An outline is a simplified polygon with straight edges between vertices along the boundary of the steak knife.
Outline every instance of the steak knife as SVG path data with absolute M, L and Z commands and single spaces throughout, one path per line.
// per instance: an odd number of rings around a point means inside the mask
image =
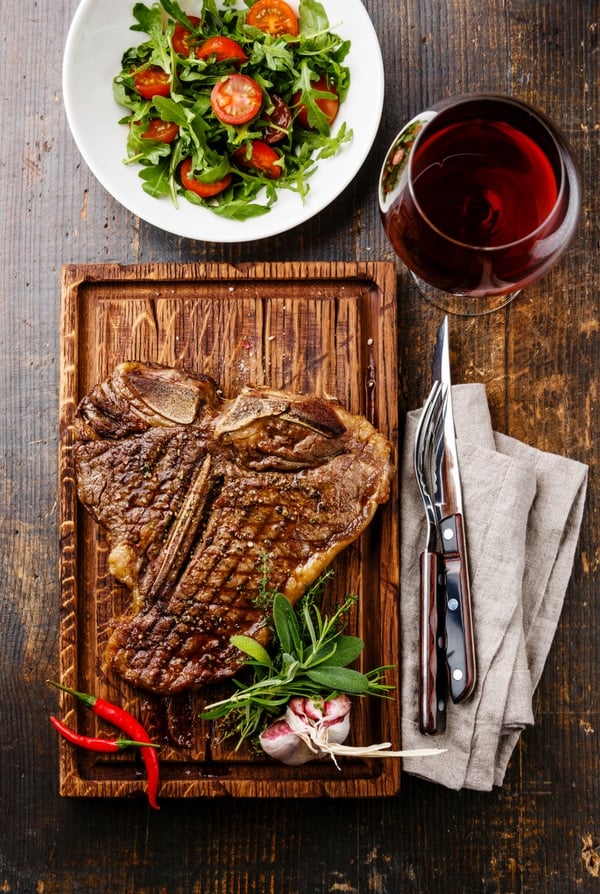
M 448 669 L 450 694 L 453 702 L 458 703 L 467 698 L 473 691 L 476 680 L 476 668 L 467 549 L 460 478 L 452 404 L 448 316 L 439 328 L 432 369 L 434 380 L 440 383 L 445 392 L 446 404 L 443 438 L 440 439 L 435 460 L 435 479 L 434 496 L 445 581 L 446 661 Z

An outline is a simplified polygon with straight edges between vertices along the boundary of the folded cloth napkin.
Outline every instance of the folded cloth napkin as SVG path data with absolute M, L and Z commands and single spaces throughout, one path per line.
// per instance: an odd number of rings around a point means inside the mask
M 522 730 L 533 723 L 532 696 L 537 685 L 555 633 L 571 571 L 583 511 L 587 482 L 586 465 L 541 451 L 493 431 L 484 385 L 457 385 L 452 391 L 469 559 L 478 684 L 469 700 L 457 705 L 449 703 L 446 732 L 435 737 L 423 736 L 418 727 L 419 556 L 427 539 L 424 510 L 413 472 L 413 448 L 419 410 L 407 414 L 401 476 L 401 518 L 402 748 L 416 748 L 435 743 L 446 752 L 434 758 L 404 758 L 403 770 L 454 789 L 466 788 L 486 791 L 502 783 L 510 757 Z

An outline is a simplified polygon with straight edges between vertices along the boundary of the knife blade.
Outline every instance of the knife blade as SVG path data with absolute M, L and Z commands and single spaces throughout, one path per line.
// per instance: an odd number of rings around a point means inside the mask
M 444 423 L 444 435 L 440 442 L 435 460 L 435 479 L 434 498 L 440 535 L 445 583 L 446 660 L 448 668 L 451 699 L 456 704 L 467 698 L 473 691 L 476 681 L 476 668 L 467 548 L 458 457 L 452 404 L 448 317 L 445 317 L 439 329 L 434 355 L 432 370 L 434 380 L 440 383 L 445 392 L 446 408 Z

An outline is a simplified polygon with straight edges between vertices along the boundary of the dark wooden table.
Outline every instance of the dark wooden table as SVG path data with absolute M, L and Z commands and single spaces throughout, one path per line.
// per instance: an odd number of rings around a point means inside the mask
M 326 894 L 330 892 L 532 894 L 600 891 L 599 663 L 600 611 L 598 604 L 598 367 L 600 360 L 598 282 L 598 58 L 598 0 L 447 0 L 365 0 L 382 45 L 387 81 L 384 114 L 376 142 L 360 173 L 334 204 L 306 225 L 266 242 L 216 246 L 169 236 L 131 216 L 104 191 L 80 158 L 67 127 L 61 93 L 61 55 L 76 1 L 39 0 L 5 12 L 2 45 L 2 313 L 0 317 L 2 426 L 0 677 L 0 891 L 46 894 L 222 894 Z M 534 702 L 536 726 L 522 734 L 503 787 L 490 793 L 452 792 L 405 775 L 399 796 L 379 801 L 215 800 L 165 802 L 157 815 L 142 801 L 69 800 L 58 795 L 56 736 L 46 720 L 57 700 L 43 681 L 56 675 L 58 648 L 57 448 L 60 269 L 64 263 L 187 261 L 394 260 L 376 211 L 376 179 L 385 149 L 402 122 L 435 98 L 463 91 L 508 92 L 537 104 L 563 126 L 580 163 L 584 188 L 583 217 L 575 243 L 560 265 L 507 309 L 454 327 L 454 379 L 487 384 L 495 428 L 537 446 L 590 463 L 591 482 L 580 542 L 559 628 Z M 398 314 L 401 390 L 405 407 L 416 406 L 427 390 L 430 348 L 441 314 L 424 302 L 398 266 Z

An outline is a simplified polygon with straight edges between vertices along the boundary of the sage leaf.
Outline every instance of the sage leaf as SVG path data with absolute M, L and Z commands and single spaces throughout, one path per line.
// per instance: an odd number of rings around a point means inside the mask
M 272 615 L 276 633 L 284 653 L 298 654 L 301 648 L 301 640 L 299 628 L 296 616 L 293 608 L 287 599 L 280 593 L 276 593 L 273 600 Z
M 369 681 L 362 673 L 348 668 L 329 665 L 321 665 L 319 667 L 306 671 L 306 676 L 311 680 L 334 691 L 339 691 L 347 694 L 363 695 L 368 691 L 369 685 Z
M 253 638 L 242 634 L 231 636 L 230 642 L 237 648 L 252 659 L 263 665 L 270 667 L 272 663 L 269 654 L 265 648 Z
M 363 640 L 354 636 L 345 635 L 339 637 L 336 642 L 336 648 L 334 653 L 329 660 L 329 665 L 344 667 L 354 661 L 362 652 L 364 645 Z

